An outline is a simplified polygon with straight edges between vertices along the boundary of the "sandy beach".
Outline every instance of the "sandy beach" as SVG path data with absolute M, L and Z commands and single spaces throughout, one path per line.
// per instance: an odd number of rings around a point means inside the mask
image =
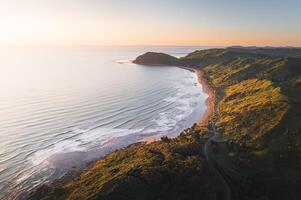
M 212 116 L 214 112 L 214 104 L 215 96 L 214 92 L 204 77 L 204 73 L 203 71 L 198 69 L 194 69 L 194 71 L 196 74 L 198 78 L 199 83 L 202 85 L 203 89 L 204 92 L 207 93 L 208 97 L 206 100 L 206 107 L 207 107 L 205 112 L 197 122 L 198 125 L 205 125 L 209 121 Z

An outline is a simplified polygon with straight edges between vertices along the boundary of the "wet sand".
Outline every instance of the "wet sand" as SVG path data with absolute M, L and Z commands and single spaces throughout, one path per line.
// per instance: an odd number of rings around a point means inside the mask
M 205 125 L 209 121 L 212 116 L 214 112 L 214 106 L 215 96 L 214 92 L 211 87 L 207 82 L 204 76 L 204 72 L 203 71 L 198 69 L 194 69 L 194 71 L 197 75 L 199 83 L 202 85 L 203 89 L 203 90 L 208 96 L 205 103 L 206 105 L 206 110 L 197 122 L 198 125 Z

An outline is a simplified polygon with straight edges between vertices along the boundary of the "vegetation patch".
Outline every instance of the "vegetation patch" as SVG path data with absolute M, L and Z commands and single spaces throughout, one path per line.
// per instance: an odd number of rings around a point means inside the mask
M 218 109 L 220 116 L 216 125 L 227 134 L 234 136 L 234 138 L 240 139 L 244 136 L 249 135 L 252 140 L 260 139 L 276 125 L 279 123 L 288 109 L 288 104 L 286 98 L 282 95 L 279 87 L 274 87 L 270 81 L 266 80 L 250 79 L 230 86 L 226 89 L 224 98 L 220 103 Z

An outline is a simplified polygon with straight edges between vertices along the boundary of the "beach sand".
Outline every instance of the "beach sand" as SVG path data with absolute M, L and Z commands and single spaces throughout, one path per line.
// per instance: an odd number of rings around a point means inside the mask
M 204 76 L 204 72 L 203 71 L 198 69 L 194 69 L 194 71 L 197 75 L 199 83 L 202 85 L 203 89 L 203 90 L 208 96 L 205 103 L 206 105 L 206 111 L 205 111 L 197 122 L 198 125 L 206 125 L 214 113 L 214 106 L 215 96 L 214 92 L 211 87 L 207 82 Z

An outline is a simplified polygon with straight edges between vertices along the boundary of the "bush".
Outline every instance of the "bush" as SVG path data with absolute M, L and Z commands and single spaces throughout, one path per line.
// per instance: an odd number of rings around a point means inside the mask
M 164 142 L 169 143 L 170 141 L 170 140 L 167 136 L 163 136 L 162 138 L 161 136 L 161 141 Z

